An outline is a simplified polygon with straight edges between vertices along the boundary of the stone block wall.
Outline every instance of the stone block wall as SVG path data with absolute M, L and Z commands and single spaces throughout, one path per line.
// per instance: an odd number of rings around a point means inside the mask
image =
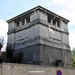
M 0 65 L 0 75 L 2 75 L 2 65 Z
M 57 70 L 61 70 L 62 74 L 63 75 L 75 75 L 75 69 L 73 68 L 66 68 L 58 67 L 44 66 L 33 65 L 19 64 L 14 64 L 10 63 L 12 64 L 8 63 L 3 63 L 2 66 L 2 71 L 0 67 L 0 75 L 57 75 Z
M 23 54 L 22 61 L 23 64 L 35 64 L 35 62 L 38 62 L 38 65 L 43 65 L 50 66 L 54 66 L 57 59 L 58 61 L 58 59 L 63 61 L 61 63 L 62 65 L 60 66 L 66 66 L 71 67 L 72 66 L 71 59 L 71 53 L 70 55 L 71 51 L 70 50 L 60 49 L 62 48 L 57 48 L 52 46 L 41 44 L 35 44 L 37 45 L 32 45 L 27 47 L 21 48 L 17 50 L 15 50 L 15 54 L 13 55 L 17 55 L 17 52 L 22 51 Z M 44 43 L 49 43 L 47 42 L 43 40 Z M 52 42 L 51 44 L 53 44 Z
M 0 69 L 0 75 L 1 75 L 1 67 Z

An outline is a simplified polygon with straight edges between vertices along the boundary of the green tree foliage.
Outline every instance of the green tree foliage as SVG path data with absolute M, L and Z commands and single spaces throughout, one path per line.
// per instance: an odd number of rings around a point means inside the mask
M 22 63 L 22 59 L 23 55 L 22 51 L 16 51 L 16 53 L 12 45 L 13 44 L 8 44 L 6 48 L 6 52 L 7 62 L 18 63 Z
M 11 44 L 7 44 L 6 51 L 6 55 L 8 59 L 8 61 L 12 62 L 13 55 L 14 49 Z
M 22 59 L 23 55 L 22 51 L 18 51 L 16 54 L 16 57 L 14 53 L 14 55 L 12 61 L 14 63 L 22 63 Z
M 74 47 L 71 53 L 72 53 L 72 64 L 75 69 L 75 49 Z
M 3 36 L 2 39 L 0 36 L 0 63 L 4 62 L 3 61 L 1 49 L 2 49 L 4 41 L 4 40 Z

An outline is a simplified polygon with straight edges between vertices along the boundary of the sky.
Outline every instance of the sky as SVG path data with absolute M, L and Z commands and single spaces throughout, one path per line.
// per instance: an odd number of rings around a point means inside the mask
M 4 37 L 4 45 L 3 50 L 5 48 L 7 41 L 7 37 L 8 25 L 6 21 L 9 19 L 22 13 L 39 5 L 57 14 L 69 20 L 71 22 L 68 23 L 69 37 L 69 42 L 71 47 L 72 48 L 70 49 L 75 48 L 75 0 L 0 0 L 0 36 L 3 37 Z

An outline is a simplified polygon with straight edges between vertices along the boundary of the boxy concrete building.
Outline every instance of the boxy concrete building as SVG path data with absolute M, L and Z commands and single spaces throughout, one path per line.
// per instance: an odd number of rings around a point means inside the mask
M 71 67 L 69 66 L 72 66 L 71 61 L 71 53 L 69 43 L 69 39 L 68 24 L 69 20 L 66 19 L 46 9 L 40 6 L 38 6 L 34 8 L 19 15 L 15 17 L 8 20 L 7 20 L 9 28 L 8 29 L 8 43 L 11 43 L 14 47 L 16 52 L 18 51 L 22 51 L 23 53 L 22 63 L 34 64 L 45 65 L 54 65 L 58 62 L 57 61 L 61 64 L 60 65 Z

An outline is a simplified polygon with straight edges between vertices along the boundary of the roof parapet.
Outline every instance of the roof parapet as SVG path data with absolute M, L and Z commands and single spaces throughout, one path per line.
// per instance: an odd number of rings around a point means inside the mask
M 56 14 L 45 8 L 41 6 L 37 6 L 33 8 L 19 15 L 12 18 L 6 21 L 9 23 L 19 18 L 31 13 L 35 11 L 36 10 L 41 10 L 51 14 L 52 15 L 59 18 L 67 23 L 70 21 L 68 20 L 67 19 L 60 16 Z

